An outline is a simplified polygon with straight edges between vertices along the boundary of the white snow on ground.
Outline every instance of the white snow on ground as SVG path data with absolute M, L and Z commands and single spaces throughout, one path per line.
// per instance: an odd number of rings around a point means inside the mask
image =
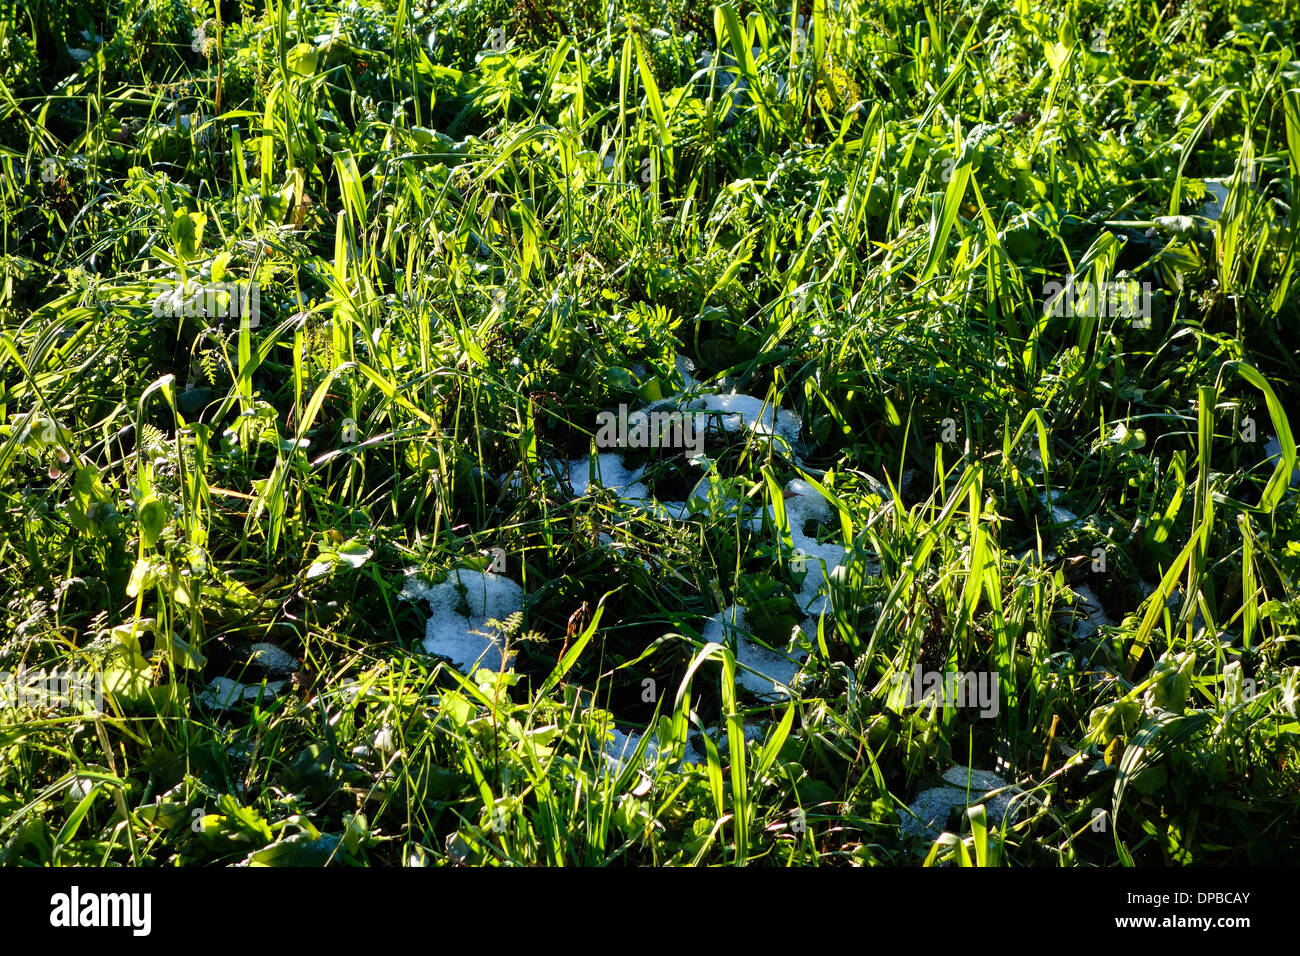
M 928 789 L 920 792 L 907 811 L 900 811 L 900 831 L 904 836 L 927 835 L 935 838 L 942 833 L 951 810 L 955 807 L 963 808 L 985 803 L 989 824 L 1001 827 L 1013 800 L 1020 791 L 992 773 L 955 766 L 944 773 L 943 780 L 950 785 Z M 993 791 L 1003 791 L 986 800 L 986 796 Z M 967 784 L 970 788 L 968 799 Z
M 644 734 L 634 731 L 628 734 L 611 727 L 609 732 L 611 736 L 604 745 L 602 753 L 607 764 L 616 773 L 621 771 L 623 764 L 632 757 L 639 746 Z M 646 761 L 653 763 L 658 760 L 659 752 L 656 742 L 653 738 L 647 745 L 644 755 Z
M 1049 504 L 1049 496 L 1044 492 L 1039 492 L 1039 498 L 1045 508 L 1050 510 L 1052 521 L 1057 524 L 1073 524 L 1079 521 L 1078 516 L 1073 512 L 1059 505 L 1060 496 L 1056 495 L 1052 496 Z
M 584 458 L 574 460 L 568 464 L 568 480 L 577 496 L 585 495 L 592 483 L 592 473 L 594 469 L 596 483 L 615 492 L 621 498 L 643 501 L 647 499 L 649 492 L 647 487 L 639 481 L 645 470 L 643 466 L 632 470 L 625 468 L 620 455 L 615 452 L 600 452 L 594 459 Z
M 784 489 L 791 496 L 784 499 L 784 506 L 794 547 L 804 554 L 803 562 L 806 572 L 798 599 L 800 606 L 812 615 L 819 615 L 825 611 L 829 597 L 817 594 L 828 575 L 844 560 L 846 553 L 843 547 L 834 543 L 820 544 L 814 536 L 803 533 L 805 526 L 812 521 L 826 522 L 832 518 L 832 510 L 829 502 L 816 488 L 801 479 L 793 479 Z
M 486 629 L 487 618 L 502 619 L 522 607 L 522 591 L 509 579 L 486 572 L 455 570 L 444 584 L 430 586 L 408 577 L 407 594 L 427 600 L 432 608 L 424 643 L 428 652 L 449 658 L 465 673 L 476 665 L 497 669 L 502 665 L 500 643 L 469 632 Z M 793 542 L 806 574 L 797 596 L 798 605 L 811 616 L 793 630 L 787 650 L 792 650 L 801 633 L 815 640 L 817 618 L 826 608 L 827 598 L 819 593 L 828 575 L 845 559 L 842 545 L 818 543 L 815 534 L 804 533 L 812 521 L 827 523 L 835 516 L 828 501 L 809 483 L 796 478 L 787 485 L 784 504 Z M 728 432 L 744 430 L 758 436 L 779 439 L 789 448 L 797 442 L 802 425 L 797 414 L 746 394 L 695 394 L 702 387 L 688 358 L 677 356 L 674 364 L 683 381 L 682 393 L 649 406 L 652 410 L 671 406 L 688 412 L 715 413 L 711 420 Z M 625 505 L 648 511 L 659 520 L 689 518 L 691 502 L 708 501 L 709 474 L 700 479 L 686 501 L 654 502 L 644 479 L 646 466 L 627 468 L 618 449 L 558 464 L 558 471 L 579 498 L 597 484 L 615 493 Z M 704 640 L 719 642 L 735 631 L 739 684 L 759 696 L 787 696 L 801 665 L 787 654 L 776 653 L 744 635 L 744 610 L 734 605 L 704 621 Z M 605 759 L 617 768 L 634 751 L 642 735 L 616 731 L 601 748 Z M 692 744 L 687 749 L 683 764 L 703 763 L 704 758 Z M 501 476 L 502 484 L 517 489 L 522 486 L 517 472 Z M 763 728 L 758 724 L 746 727 L 746 738 L 762 738 Z M 660 753 L 653 739 L 645 755 L 653 762 Z M 750 527 L 761 528 L 762 518 L 754 518 Z M 469 591 L 462 600 L 457 581 Z M 731 507 L 744 508 L 744 502 L 730 501 Z M 468 601 L 469 617 L 461 613 Z
M 1212 197 L 1203 204 L 1200 214 L 1206 218 L 1217 221 L 1220 217 L 1229 191 L 1224 183 L 1212 180 L 1205 180 L 1203 184 Z
M 297 660 L 278 646 L 267 642 L 252 644 L 250 661 L 269 670 L 282 673 L 289 673 L 299 670 L 299 665 Z
M 724 643 L 727 636 L 734 633 L 736 640 L 736 658 L 738 663 L 754 669 L 757 673 L 738 668 L 736 680 L 740 685 L 760 696 L 788 696 L 788 690 L 799 670 L 799 663 L 782 654 L 777 654 L 747 637 L 743 632 L 746 626 L 744 608 L 733 605 L 706 620 L 702 636 L 706 642 Z
M 950 787 L 938 787 L 925 790 L 919 793 L 907 812 L 899 811 L 900 821 L 900 832 L 905 836 L 915 836 L 927 833 L 936 837 L 945 829 L 948 816 L 953 807 L 966 806 L 966 792 Z
M 789 410 L 779 408 L 756 397 L 737 393 L 724 395 L 703 395 L 686 403 L 685 410 L 722 413 L 721 424 L 724 430 L 731 432 L 744 428 L 758 435 L 769 436 L 774 433 L 792 445 L 798 438 L 801 424 L 797 415 Z
M 510 494 L 517 495 L 521 493 L 523 485 L 522 475 L 517 471 L 511 471 L 498 476 L 498 481 L 502 488 Z
M 414 575 L 408 576 L 403 594 L 427 600 L 432 610 L 423 644 L 428 653 L 448 658 L 462 673 L 471 674 L 478 666 L 500 671 L 502 665 L 502 643 L 488 623 L 489 618 L 504 621 L 509 615 L 522 609 L 523 595 L 520 586 L 505 576 L 482 571 L 455 569 L 442 584 L 429 585 Z M 474 631 L 493 634 L 486 637 Z M 467 606 L 469 615 L 462 613 Z
M 784 505 L 792 540 L 805 574 L 796 602 L 810 615 L 820 615 L 827 607 L 827 597 L 819 594 L 827 577 L 845 558 L 845 548 L 834 543 L 820 544 L 814 534 L 804 533 L 809 523 L 829 521 L 833 516 L 829 502 L 808 482 L 796 478 L 787 485 Z M 690 516 L 689 502 L 654 502 L 642 480 L 646 467 L 626 468 L 618 451 L 610 451 L 562 464 L 574 493 L 581 496 L 596 483 L 614 492 L 626 505 L 651 511 L 656 517 L 682 520 Z M 798 416 L 751 396 L 735 393 L 728 395 L 705 395 L 686 403 L 685 410 L 723 413 L 721 426 L 730 432 L 745 428 L 758 435 L 777 436 L 792 444 L 801 430 Z M 785 696 L 799 670 L 799 663 L 773 651 L 738 633 L 736 647 L 738 662 L 759 672 L 740 670 L 737 681 L 755 694 Z M 743 610 L 733 606 L 705 621 L 704 636 L 707 641 L 722 641 L 725 615 L 731 627 L 743 628 Z M 691 490 L 691 500 L 707 501 L 708 475 Z M 816 621 L 811 619 L 800 624 L 804 632 L 815 635 Z M 679 358 L 678 367 L 693 385 L 688 362 Z M 751 528 L 762 527 L 762 518 L 751 519 Z
M 594 459 L 585 457 L 560 464 L 575 495 L 583 496 L 594 483 L 613 491 L 625 504 L 649 511 L 658 518 L 683 520 L 690 515 L 689 503 L 677 501 L 656 502 L 651 499 L 648 487 L 641 481 L 646 471 L 645 465 L 630 470 L 624 465 L 619 451 L 598 452 Z M 775 407 L 754 396 L 732 393 L 725 395 L 702 395 L 682 403 L 680 397 L 653 403 L 646 410 L 671 408 L 700 413 L 720 413 L 720 425 L 726 432 L 734 432 L 745 429 L 758 436 L 769 437 L 774 435 L 790 446 L 797 440 L 801 426 L 798 416 L 789 410 Z M 679 356 L 675 364 L 688 391 L 698 386 L 689 360 Z M 707 476 L 692 490 L 691 499 L 707 500 Z M 502 476 L 503 484 L 513 476 Z
M 674 365 L 675 369 L 681 377 L 683 382 L 683 392 L 687 392 L 696 387 L 701 383 L 694 377 L 695 366 L 691 360 L 685 356 L 677 355 L 674 361 Z
M 227 677 L 220 676 L 212 679 L 207 688 L 197 694 L 200 700 L 217 710 L 227 710 L 245 701 L 257 701 L 260 697 L 263 702 L 271 700 L 284 689 L 287 681 L 270 681 L 263 685 L 244 684 Z
M 689 502 L 675 501 L 658 502 L 651 498 L 647 486 L 640 480 L 646 470 L 644 466 L 633 469 L 625 468 L 618 452 L 601 452 L 594 459 L 597 473 L 594 482 L 591 477 L 592 458 L 576 459 L 561 466 L 567 468 L 569 481 L 576 496 L 581 497 L 595 484 L 613 491 L 622 503 L 633 508 L 646 510 L 659 520 L 673 519 L 684 520 L 690 516 Z M 707 500 L 708 482 L 706 475 L 691 492 L 691 499 Z
M 610 728 L 611 738 L 607 740 L 602 750 L 602 755 L 611 772 L 616 774 L 622 771 L 625 762 L 631 759 L 645 734 L 635 731 L 625 733 L 615 728 Z M 706 759 L 695 747 L 693 743 L 688 742 L 681 763 L 685 765 L 705 764 Z M 657 739 L 652 738 L 643 755 L 645 763 L 653 764 L 661 759 L 662 755 Z
M 806 573 L 797 599 L 801 608 L 814 617 L 823 613 L 827 608 L 828 596 L 817 594 L 829 576 L 843 561 L 847 553 L 842 546 L 834 543 L 819 544 L 815 534 L 805 534 L 805 527 L 812 522 L 827 523 L 834 517 L 829 501 L 811 484 L 801 479 L 794 479 L 785 486 L 784 508 L 794 550 L 803 554 L 794 557 L 800 559 Z M 762 526 L 762 518 L 754 518 L 750 523 L 751 530 L 759 530 Z M 767 511 L 769 520 L 774 520 L 773 509 L 769 504 Z
M 634 730 L 625 733 L 615 728 L 610 728 L 610 736 L 602 749 L 602 757 L 612 773 L 619 773 L 641 744 L 644 734 Z M 730 738 L 725 726 L 708 730 L 708 735 L 716 746 L 720 755 L 726 755 L 730 746 Z M 693 742 L 688 740 L 681 764 L 686 765 L 704 765 L 708 760 Z M 743 738 L 746 745 L 764 740 L 767 732 L 765 727 L 758 723 L 749 723 L 743 727 Z M 657 738 L 652 737 L 643 756 L 645 763 L 651 765 L 667 757 L 659 746 Z
M 948 783 L 964 789 L 969 785 L 973 792 L 977 790 L 984 793 L 1000 789 L 1007 786 L 1006 782 L 991 772 L 977 770 L 960 766 L 954 766 L 943 774 L 943 779 Z

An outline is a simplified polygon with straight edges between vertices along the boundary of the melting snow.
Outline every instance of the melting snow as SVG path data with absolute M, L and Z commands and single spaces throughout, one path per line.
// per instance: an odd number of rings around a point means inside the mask
M 794 550 L 803 554 L 794 556 L 800 560 L 806 573 L 797 598 L 800 607 L 815 617 L 827 609 L 828 597 L 818 593 L 830 573 L 843 562 L 847 552 L 842 546 L 834 543 L 820 544 L 815 535 L 805 534 L 805 527 L 812 522 L 825 523 L 833 517 L 829 501 L 811 484 L 801 479 L 794 479 L 785 486 L 784 508 Z M 762 518 L 756 518 L 750 521 L 751 531 L 762 528 Z M 773 510 L 770 504 L 767 509 L 769 520 L 774 520 Z
M 577 459 L 567 463 L 568 479 L 576 496 L 581 497 L 595 484 L 614 492 L 622 503 L 631 507 L 650 511 L 658 519 L 686 520 L 691 514 L 689 502 L 670 501 L 658 502 L 651 498 L 648 487 L 640 481 L 646 469 L 643 465 L 633 469 L 626 468 L 617 452 L 602 452 L 597 455 L 595 461 L 596 476 L 593 482 L 591 477 L 592 459 L 587 458 Z M 696 485 L 690 496 L 692 500 L 707 500 L 708 481 L 707 476 Z
M 641 743 L 644 734 L 634 731 L 626 733 L 612 727 L 608 732 L 610 736 L 603 747 L 602 754 L 607 764 L 614 773 L 620 772 L 626 761 L 630 760 Z M 658 760 L 659 752 L 656 741 L 652 739 L 647 744 L 643 756 L 646 761 L 653 763 Z
M 990 793 L 1010 787 L 1005 781 L 991 773 L 954 766 L 944 773 L 943 780 L 950 785 L 921 791 L 906 812 L 900 811 L 900 831 L 905 836 L 928 835 L 935 838 L 943 831 L 950 811 L 955 807 L 964 808 L 984 803 L 990 824 L 1001 825 L 1011 807 L 1013 800 L 1021 791 L 1013 786 L 987 800 L 983 799 Z M 970 790 L 967 795 L 968 773 Z
M 936 836 L 942 832 L 953 807 L 966 806 L 966 795 L 964 791 L 949 787 L 939 787 L 921 791 L 906 812 L 900 811 L 900 832 L 905 836 L 914 836 L 926 833 Z
M 643 466 L 629 471 L 623 464 L 620 455 L 615 452 L 600 452 L 595 459 L 583 458 L 570 462 L 568 468 L 568 480 L 577 496 L 585 495 L 593 483 L 591 475 L 594 469 L 596 483 L 615 492 L 621 498 L 644 502 L 648 497 L 648 488 L 639 481 L 645 470 Z
M 828 601 L 825 595 L 819 597 L 818 593 L 826 578 L 844 559 L 846 553 L 843 547 L 834 543 L 820 544 L 815 537 L 804 533 L 805 526 L 812 521 L 827 521 L 832 517 L 830 503 L 815 487 L 801 479 L 794 479 L 785 488 L 791 496 L 784 499 L 784 506 L 794 547 L 804 554 L 803 562 L 806 572 L 798 599 L 801 607 L 811 614 L 819 615 L 825 611 Z
M 284 673 L 292 673 L 300 668 L 297 660 L 278 646 L 270 643 L 263 642 L 252 644 L 250 662 L 275 672 Z
M 632 758 L 645 735 L 636 731 L 625 733 L 612 727 L 609 731 L 610 736 L 602 749 L 602 755 L 611 772 L 617 774 L 622 770 L 626 762 Z M 682 765 L 693 765 L 702 764 L 706 761 L 693 744 L 688 741 L 682 761 Z M 652 738 L 647 745 L 643 757 L 645 762 L 652 764 L 660 760 L 663 755 L 656 738 Z
M 503 621 L 511 614 L 522 610 L 523 593 L 519 585 L 504 576 L 482 571 L 459 569 L 450 572 L 445 582 L 429 586 L 414 575 L 408 575 L 404 595 L 425 599 L 432 608 L 423 645 L 428 653 L 450 659 L 462 673 L 470 674 L 477 666 L 499 671 L 502 667 L 502 644 L 497 636 L 483 636 L 482 631 L 493 635 L 495 630 L 486 623 L 490 619 Z M 467 606 L 469 611 L 468 617 L 462 612 Z
M 721 423 L 724 430 L 731 432 L 744 428 L 758 435 L 770 436 L 774 433 L 792 445 L 798 438 L 801 426 L 798 416 L 789 410 L 779 408 L 756 397 L 737 393 L 724 395 L 704 395 L 690 401 L 685 406 L 686 410 L 722 413 Z
M 1224 183 L 1212 180 L 1204 180 L 1203 184 L 1212 197 L 1203 204 L 1200 214 L 1208 219 L 1217 221 L 1220 217 L 1229 192 Z
M 701 384 L 694 376 L 695 367 L 693 363 L 690 359 L 684 356 L 678 355 L 674 361 L 674 368 L 681 377 L 683 382 L 683 386 L 682 391 L 687 392 Z
M 724 638 L 730 633 L 736 636 L 736 661 L 759 673 L 738 668 L 737 683 L 759 696 L 786 696 L 799 670 L 799 663 L 758 644 L 743 633 L 745 626 L 745 608 L 733 605 L 705 621 L 702 637 L 708 642 L 725 643 Z
M 503 665 L 500 641 L 471 632 L 486 631 L 488 618 L 502 620 L 522 607 L 522 591 L 512 580 L 485 571 L 453 571 L 445 583 L 430 586 L 410 575 L 403 595 L 422 598 L 432 606 L 424 643 L 427 652 L 451 659 L 465 673 L 476 665 L 497 669 Z M 782 440 L 788 449 L 798 441 L 802 423 L 795 413 L 746 394 L 695 394 L 702 387 L 689 360 L 679 355 L 673 363 L 683 382 L 682 394 L 649 406 L 653 408 L 672 406 L 688 412 L 715 413 L 715 419 L 727 433 L 745 430 L 755 435 Z M 834 543 L 823 544 L 805 532 L 810 523 L 830 521 L 834 514 L 827 499 L 807 482 L 796 478 L 787 485 L 784 505 L 794 547 L 800 551 L 805 575 L 797 597 L 799 606 L 814 617 L 826 610 L 827 598 L 819 593 L 829 574 L 845 560 L 845 548 Z M 628 506 L 648 510 L 657 518 L 687 519 L 692 502 L 708 501 L 710 475 L 706 475 L 695 486 L 686 502 L 654 502 L 644 480 L 646 466 L 628 468 L 617 449 L 558 464 L 558 470 L 579 498 L 597 484 L 613 492 Z M 704 621 L 704 640 L 722 643 L 728 632 L 735 633 L 737 662 L 752 670 L 739 669 L 737 683 L 760 696 L 786 696 L 800 669 L 799 661 L 767 648 L 744 635 L 744 610 L 734 605 Z M 600 750 L 608 763 L 618 769 L 635 750 L 644 735 L 615 730 Z M 792 630 L 787 650 L 792 651 L 801 633 L 815 638 L 817 622 L 811 617 Z M 682 764 L 703 764 L 705 757 L 689 743 Z M 520 476 L 514 472 L 501 476 L 503 486 L 521 488 Z M 652 762 L 661 757 L 657 741 L 651 740 L 644 755 Z M 746 740 L 762 738 L 761 726 L 746 727 Z M 762 519 L 753 519 L 750 527 L 761 528 Z M 730 501 L 732 508 L 744 508 L 743 502 Z
M 1079 519 L 1075 513 L 1061 506 L 1057 503 L 1061 500 L 1060 496 L 1053 496 L 1050 500 L 1046 492 L 1039 492 L 1039 497 L 1044 507 L 1049 509 L 1053 523 L 1066 525 L 1078 523 Z
M 745 744 L 762 741 L 766 735 L 766 728 L 758 724 L 746 724 L 743 728 L 743 739 Z M 711 735 L 714 739 L 720 754 L 725 754 L 730 748 L 730 735 L 724 727 Z
M 207 688 L 197 695 L 202 701 L 217 710 L 227 710 L 245 701 L 272 700 L 285 686 L 287 681 L 272 681 L 262 685 L 245 684 L 223 676 L 212 678 Z

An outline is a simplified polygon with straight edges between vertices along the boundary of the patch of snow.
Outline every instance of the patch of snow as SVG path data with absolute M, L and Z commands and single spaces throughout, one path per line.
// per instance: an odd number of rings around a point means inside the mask
M 612 727 L 609 731 L 610 737 L 606 740 L 601 752 L 604 762 L 613 774 L 620 773 L 627 761 L 631 759 L 646 734 L 634 730 L 626 733 Z M 643 758 L 645 763 L 652 765 L 663 759 L 667 759 L 656 738 L 652 737 L 646 746 Z M 688 739 L 683 758 L 680 766 L 705 764 L 707 760 Z
M 620 454 L 613 452 L 599 452 L 594 459 L 584 457 L 568 463 L 568 479 L 576 496 L 584 496 L 594 482 L 614 492 L 621 498 L 645 501 L 649 493 L 648 488 L 639 481 L 645 470 L 643 466 L 630 470 L 624 466 Z
M 299 670 L 299 663 L 295 658 L 276 645 L 265 642 L 252 644 L 250 662 L 275 672 L 284 673 L 291 673 Z
M 745 626 L 744 607 L 733 605 L 706 620 L 702 636 L 706 642 L 724 643 L 728 633 L 736 635 L 736 662 L 754 670 L 738 669 L 736 679 L 739 684 L 759 696 L 787 696 L 800 667 L 798 662 L 785 655 L 774 652 L 752 640 L 743 633 Z
M 676 355 L 674 361 L 674 368 L 681 377 L 683 384 L 682 391 L 685 392 L 699 386 L 699 382 L 694 376 L 695 367 L 693 362 L 689 358 L 680 355 Z
M 797 598 L 800 607 L 810 614 L 819 616 L 827 609 L 828 596 L 819 594 L 822 585 L 828 577 L 843 561 L 847 553 L 843 546 L 833 543 L 820 544 L 814 534 L 805 534 L 805 527 L 812 522 L 827 523 L 833 515 L 830 503 L 814 486 L 801 479 L 794 479 L 785 486 L 784 507 L 794 549 L 802 554 L 803 569 L 806 573 Z M 749 523 L 750 530 L 761 530 L 763 518 L 753 518 Z M 767 508 L 768 520 L 774 520 L 773 510 L 770 504 Z
M 804 534 L 805 525 L 815 521 L 824 522 L 832 517 L 830 503 L 815 487 L 801 479 L 793 479 L 784 489 L 791 495 L 783 501 L 794 547 L 803 553 L 803 562 L 806 572 L 798 597 L 799 605 L 811 614 L 819 615 L 826 610 L 828 599 L 826 595 L 819 596 L 819 592 L 828 575 L 845 559 L 846 551 L 842 546 L 832 543 L 820 544 L 815 536 Z
M 427 599 L 433 612 L 429 619 L 424 644 L 426 651 L 451 659 L 466 674 L 475 666 L 501 668 L 503 648 L 495 638 L 472 633 L 485 630 L 488 618 L 502 620 L 522 607 L 522 591 L 513 581 L 487 571 L 454 571 L 445 583 L 429 586 L 410 575 L 402 597 Z M 732 389 L 728 394 L 697 394 L 701 385 L 690 360 L 677 354 L 673 364 L 682 381 L 682 392 L 651 405 L 710 415 L 727 433 L 745 430 L 755 435 L 782 440 L 788 449 L 798 441 L 802 425 L 797 414 Z M 619 451 L 608 451 L 567 462 L 555 462 L 557 478 L 567 481 L 576 497 L 584 495 L 596 484 L 616 494 L 623 504 L 648 511 L 659 520 L 690 518 L 692 505 L 708 501 L 711 475 L 707 474 L 693 487 L 687 501 L 653 502 L 645 480 L 646 466 L 627 468 Z M 797 596 L 798 605 L 809 614 L 819 615 L 826 609 L 827 597 L 819 594 L 828 576 L 846 557 L 845 547 L 832 543 L 823 544 L 805 530 L 815 522 L 828 523 L 835 515 L 829 501 L 808 482 L 796 478 L 787 485 L 784 505 L 794 547 L 801 551 L 806 573 Z M 703 622 L 704 640 L 721 643 L 733 632 L 738 665 L 737 683 L 758 696 L 786 697 L 799 673 L 800 661 L 760 644 L 745 634 L 744 609 L 733 605 Z M 607 764 L 619 770 L 645 737 L 644 732 L 613 730 L 599 750 Z M 812 616 L 793 628 L 785 650 L 791 653 L 802 635 L 815 640 L 818 620 Z M 703 764 L 707 758 L 689 741 L 680 765 Z M 506 490 L 521 488 L 520 474 L 511 471 L 499 479 Z M 647 745 L 645 757 L 652 764 L 664 756 L 654 738 Z M 746 740 L 762 739 L 763 729 L 758 725 L 745 727 Z M 746 509 L 743 501 L 727 501 L 727 507 Z M 750 527 L 762 528 L 762 518 L 754 518 Z M 727 743 L 724 733 L 719 746 L 725 751 Z M 695 458 L 692 463 L 708 465 L 707 460 Z M 601 535 L 605 544 L 613 544 L 609 535 Z
M 255 685 L 245 684 L 223 676 L 219 676 L 212 679 L 207 687 L 197 695 L 201 701 L 218 710 L 228 710 L 246 701 L 271 700 L 284 689 L 287 681 L 271 681 L 263 685 Z
M 523 593 L 518 584 L 504 576 L 484 571 L 456 569 L 441 584 L 429 585 L 414 575 L 408 575 L 405 591 L 428 602 L 432 610 L 423 644 L 428 653 L 447 658 L 463 673 L 470 674 L 477 666 L 497 670 L 512 663 L 510 658 L 503 660 L 503 646 L 498 636 L 484 636 L 481 632 L 491 633 L 494 629 L 487 624 L 488 619 L 503 621 L 511 614 L 523 609 Z M 469 611 L 468 617 L 460 610 L 466 606 Z
M 522 484 L 523 480 L 520 472 L 516 470 L 505 473 L 498 477 L 498 482 L 505 493 L 512 495 L 519 495 L 522 491 Z
M 946 782 L 960 788 L 964 791 L 968 784 L 973 791 L 978 790 L 985 793 L 1003 788 L 1007 786 L 1006 782 L 993 773 L 954 765 L 941 776 Z
M 1208 219 L 1216 221 L 1220 218 L 1229 191 L 1225 184 L 1219 181 L 1211 180 L 1204 180 L 1204 186 L 1212 198 L 1204 203 L 1199 214 Z
M 805 525 L 810 522 L 827 520 L 832 516 L 830 503 L 812 484 L 797 478 L 790 481 L 785 489 L 789 496 L 785 498 L 785 510 L 794 535 L 802 537 Z
M 607 765 L 616 773 L 620 772 L 624 764 L 631 759 L 645 735 L 636 731 L 625 733 L 612 727 L 609 731 L 610 736 L 602 749 L 602 754 Z M 643 759 L 650 763 L 657 762 L 659 755 L 659 749 L 655 740 L 651 739 L 647 744 Z
M 1070 525 L 1078 523 L 1079 519 L 1075 513 L 1055 503 L 1061 500 L 1060 496 L 1054 496 L 1049 500 L 1047 493 L 1039 491 L 1039 497 L 1044 507 L 1050 511 L 1053 523 L 1057 524 Z
M 581 497 L 595 484 L 614 492 L 623 504 L 647 511 L 658 520 L 685 520 L 691 516 L 691 502 L 708 502 L 709 476 L 704 476 L 691 491 L 688 501 L 656 501 L 650 496 L 649 489 L 641 480 L 646 470 L 645 466 L 629 469 L 625 467 L 618 452 L 600 452 L 594 461 L 596 473 L 595 481 L 591 480 L 592 458 L 582 458 L 566 463 L 569 482 L 576 496 Z
M 900 821 L 900 833 L 904 836 L 918 836 L 924 833 L 937 837 L 943 830 L 952 808 L 968 805 L 965 791 L 949 787 L 938 787 L 921 791 L 906 812 L 899 811 Z
M 744 428 L 757 435 L 768 436 L 774 434 L 792 445 L 797 440 L 802 425 L 797 415 L 789 410 L 780 408 L 755 397 L 734 392 L 726 395 L 703 395 L 686 403 L 686 410 L 722 413 L 721 424 L 725 431 L 734 432 Z
M 948 786 L 932 788 L 920 792 L 906 812 L 900 811 L 900 832 L 905 836 L 928 835 L 936 838 L 942 832 L 949 814 L 954 807 L 965 808 L 985 803 L 989 823 L 1001 826 L 1012 806 L 1013 799 L 1023 792 L 991 773 L 954 766 L 942 775 Z M 1000 791 L 989 799 L 984 798 L 996 791 Z

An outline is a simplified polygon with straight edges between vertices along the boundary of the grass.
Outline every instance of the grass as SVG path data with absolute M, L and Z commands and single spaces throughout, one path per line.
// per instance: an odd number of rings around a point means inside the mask
M 0 861 L 12 865 L 342 864 L 475 865 L 1220 865 L 1291 860 L 1299 811 L 1300 539 L 1293 430 L 1300 362 L 1296 289 L 1300 112 L 1295 3 L 1128 3 L 861 2 L 704 6 L 668 0 L 253 1 L 40 0 L 0 15 L 0 210 L 5 222 L 0 310 L 0 670 L 75 669 L 102 675 L 103 712 L 26 705 L 0 710 Z M 715 414 L 701 457 L 627 450 L 651 499 L 692 504 L 674 518 L 597 482 L 578 495 L 601 411 L 673 398 L 735 391 L 798 417 L 797 440 L 780 440 Z M 523 590 L 521 612 L 480 624 L 514 654 L 512 668 L 472 670 L 425 650 L 427 604 L 402 596 L 410 571 L 433 583 L 491 567 Z M 999 690 L 996 716 L 957 706 L 908 706 L 913 672 L 986 673 Z M 258 323 L 159 304 L 159 289 L 183 282 L 258 284 Z M 745 677 L 752 638 L 805 659 L 787 694 L 757 694 Z M 1145 283 L 1152 314 L 1054 305 L 1049 288 L 1125 288 Z M 803 547 L 842 546 L 808 615 Z M 920 822 L 907 809 L 946 785 L 960 795 Z M 213 680 L 238 681 L 248 696 L 223 709 Z M 615 729 L 634 743 L 621 762 L 607 758 Z M 295 660 L 268 666 L 267 643 Z

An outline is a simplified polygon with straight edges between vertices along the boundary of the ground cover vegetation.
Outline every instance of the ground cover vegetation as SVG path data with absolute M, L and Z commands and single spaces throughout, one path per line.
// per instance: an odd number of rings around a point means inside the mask
M 0 713 L 0 861 L 9 864 L 578 865 L 1232 865 L 1293 861 L 1300 804 L 1300 503 L 1292 425 L 1300 381 L 1295 184 L 1300 173 L 1300 21 L 1290 0 L 1018 3 L 827 0 L 713 6 L 675 0 L 28 0 L 0 11 L 0 672 L 96 674 L 102 709 L 13 700 Z M 664 411 L 649 442 L 635 415 Z

